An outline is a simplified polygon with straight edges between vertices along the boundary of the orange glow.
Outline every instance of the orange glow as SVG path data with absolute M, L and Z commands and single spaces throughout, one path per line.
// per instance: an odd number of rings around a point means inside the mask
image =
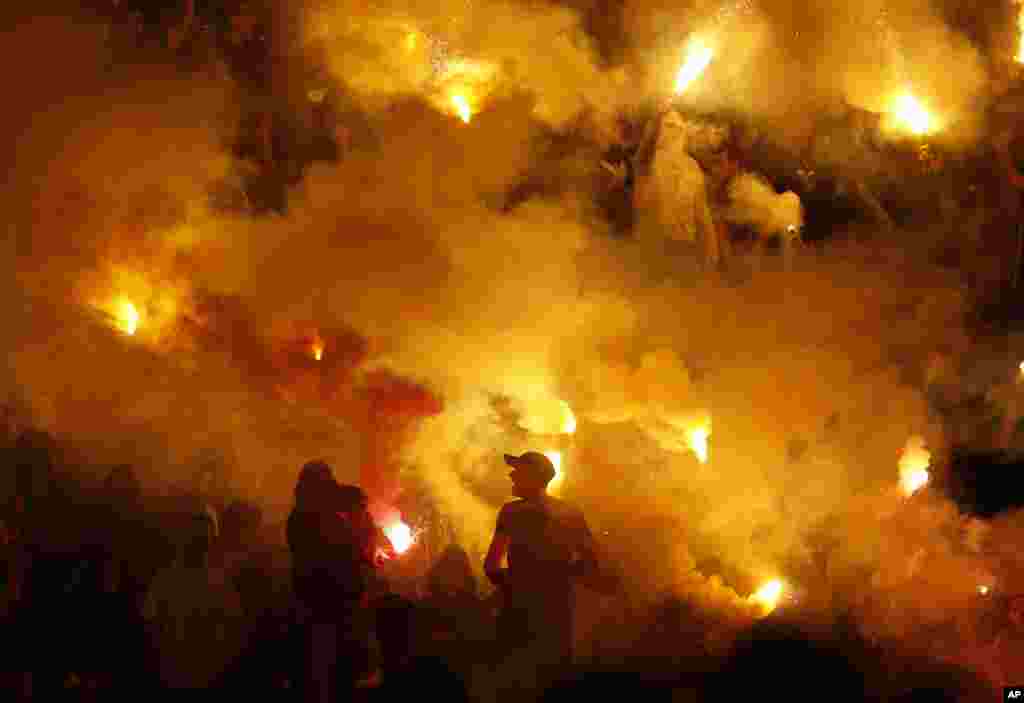
M 704 418 L 686 428 L 686 439 L 688 447 L 694 452 L 701 464 L 706 464 L 709 459 L 709 439 L 711 432 L 711 423 L 709 418 Z
M 1018 63 L 1024 63 L 1024 3 L 1021 3 L 1018 12 L 1017 24 L 1018 36 L 1018 47 L 1015 59 Z
M 311 349 L 313 357 L 316 361 L 321 361 L 325 350 L 325 346 L 322 340 L 318 338 L 313 342 Z
M 919 437 L 912 437 L 908 442 L 899 461 L 900 486 L 903 494 L 909 497 L 925 486 L 929 482 L 930 476 L 928 469 L 930 465 L 930 454 L 924 447 L 924 440 Z
M 759 607 L 763 615 L 768 615 L 776 609 L 784 591 L 784 583 L 779 579 L 773 579 L 761 586 L 756 592 L 749 596 L 748 602 Z
M 683 93 L 705 70 L 710 63 L 714 55 L 713 49 L 702 40 L 698 38 L 693 40 L 687 50 L 686 57 L 683 64 L 677 73 L 674 90 L 677 95 Z
M 120 331 L 129 336 L 134 336 L 138 329 L 141 317 L 135 305 L 131 302 L 125 299 L 119 299 L 114 303 L 113 310 L 116 326 Z
M 454 93 L 451 97 L 451 101 L 455 109 L 456 113 L 464 123 L 469 124 L 472 117 L 472 110 L 466 97 L 461 93 Z
M 562 425 L 562 434 L 575 434 L 577 427 L 577 422 L 576 418 L 568 404 L 560 400 L 563 411 L 564 417 Z
M 408 551 L 415 542 L 415 538 L 410 527 L 399 519 L 391 524 L 383 528 L 383 530 L 394 548 L 396 553 L 402 554 Z
M 555 450 L 544 452 L 544 454 L 552 463 L 555 469 L 555 475 L 549 485 L 552 488 L 557 488 L 565 476 L 562 469 L 562 452 Z
M 903 129 L 916 136 L 925 136 L 935 131 L 937 127 L 935 119 L 929 110 L 914 96 L 910 92 L 906 91 L 894 97 L 892 112 L 898 125 Z

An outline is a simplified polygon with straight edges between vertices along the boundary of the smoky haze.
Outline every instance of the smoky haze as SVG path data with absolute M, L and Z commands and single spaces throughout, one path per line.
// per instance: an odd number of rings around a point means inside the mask
M 771 3 L 771 7 L 623 3 L 624 63 L 609 66 L 571 8 L 541 3 L 319 3 L 306 6 L 301 36 L 326 64 L 331 87 L 351 97 L 370 135 L 338 164 L 314 164 L 290 194 L 287 215 L 257 218 L 214 212 L 208 194 L 244 168 L 227 147 L 237 122 L 238 95 L 215 71 L 188 75 L 153 65 L 105 67 L 100 27 L 56 16 L 25 22 L 0 43 L 8 67 L 32 56 L 32 71 L 11 75 L 23 99 L 2 119 L 18 138 L 5 194 L 9 219 L 5 305 L 8 395 L 20 397 L 26 419 L 75 444 L 98 473 L 114 461 L 135 461 L 151 491 L 162 492 L 188 481 L 197 456 L 215 449 L 226 463 L 232 492 L 283 516 L 301 463 L 324 457 L 343 481 L 361 482 L 382 504 L 393 505 L 406 484 L 422 484 L 474 554 L 486 547 L 500 500 L 510 497 L 501 454 L 530 448 L 563 452 L 562 495 L 581 504 L 631 591 L 648 596 L 687 593 L 712 608 L 748 616 L 745 598 L 765 579 L 825 580 L 822 618 L 848 606 L 878 629 L 907 625 L 873 608 L 862 575 L 870 572 L 911 618 L 940 618 L 964 608 L 980 583 L 1015 570 L 984 556 L 953 505 L 928 489 L 909 500 L 899 492 L 899 458 L 910 437 L 922 436 L 937 471 L 948 442 L 920 390 L 927 358 L 936 348 L 965 337 L 961 280 L 929 265 L 914 237 L 837 238 L 799 258 L 791 272 L 766 270 L 739 285 L 711 277 L 659 282 L 647 273 L 664 265 L 646 249 L 610 238 L 593 205 L 596 160 L 546 157 L 544 141 L 571 131 L 603 144 L 614 119 L 670 88 L 688 31 L 706 34 L 716 42 L 716 58 L 686 100 L 706 110 L 728 109 L 778 124 L 780 139 L 799 138 L 803 117 L 838 99 L 877 111 L 907 81 L 968 139 L 985 98 L 985 67 L 972 43 L 926 4 Z M 771 209 L 778 195 L 750 175 L 750 206 L 737 220 L 791 220 Z M 529 173 L 555 186 L 508 209 L 505 197 Z M 709 432 L 709 462 L 695 459 L 687 432 L 705 425 Z M 1012 515 L 986 529 L 1019 546 L 1020 520 Z M 138 330 L 130 337 L 117 328 L 124 301 L 138 308 Z M 450 94 L 462 91 L 474 112 L 468 125 L 456 115 Z M 823 577 L 812 564 L 821 542 L 836 544 Z M 564 433 L 563 401 L 579 420 L 575 435 Z M 61 57 L 34 48 L 63 46 Z

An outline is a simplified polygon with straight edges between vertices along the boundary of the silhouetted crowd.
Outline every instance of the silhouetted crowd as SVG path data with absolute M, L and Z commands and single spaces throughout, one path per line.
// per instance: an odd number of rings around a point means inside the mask
M 685 599 L 674 597 L 651 609 L 619 613 L 633 622 L 631 641 L 619 629 L 620 647 L 590 659 L 566 657 L 541 679 L 529 658 L 557 645 L 564 633 L 549 608 L 550 628 L 535 620 L 532 641 L 523 647 L 518 627 L 502 625 L 501 611 L 530 619 L 529 608 L 502 611 L 499 600 L 482 597 L 468 553 L 452 543 L 439 555 L 412 596 L 397 594 L 380 567 L 389 560 L 401 558 L 367 512 L 367 497 L 360 488 L 338 483 L 328 465 L 314 461 L 301 468 L 290 515 L 285 524 L 271 524 L 257 506 L 227 498 L 211 462 L 201 463 L 188 485 L 161 495 L 144 492 L 131 465 L 115 466 L 100 483 L 89 483 L 66 449 L 44 433 L 26 430 L 3 450 L 7 482 L 2 519 L 3 628 L 9 642 L 3 668 L 3 696 L 11 700 L 105 700 L 126 695 L 163 698 L 256 695 L 262 699 L 316 701 L 396 699 L 423 694 L 450 700 L 524 701 L 602 692 L 664 700 L 731 700 L 740 686 L 808 701 L 821 695 L 818 679 L 790 667 L 816 667 L 826 674 L 842 700 L 986 700 L 992 689 L 958 664 L 957 632 L 936 631 L 927 643 L 934 652 L 864 636 L 852 621 L 818 633 L 769 618 L 734 636 L 731 647 L 716 653 L 706 643 L 715 624 Z M 1009 599 L 1005 619 L 975 623 L 990 630 L 983 658 L 1003 652 L 1008 668 L 1024 632 L 1024 598 Z M 531 511 L 520 500 L 499 517 L 497 535 L 531 529 Z

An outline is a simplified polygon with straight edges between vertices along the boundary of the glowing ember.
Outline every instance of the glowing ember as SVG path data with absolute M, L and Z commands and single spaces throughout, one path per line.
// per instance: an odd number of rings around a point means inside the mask
M 714 55 L 714 50 L 700 39 L 695 39 L 690 44 L 683 64 L 677 74 L 675 84 L 675 94 L 681 94 L 701 75 L 710 63 Z
M 138 328 L 140 320 L 140 315 L 135 305 L 129 301 L 125 300 L 121 300 L 116 303 L 114 313 L 117 326 L 122 332 L 129 336 L 133 336 L 136 332 Z
M 895 98 L 892 111 L 900 126 L 916 136 L 922 136 L 932 133 L 936 127 L 934 117 L 918 99 L 908 92 L 904 92 Z
M 912 437 L 908 442 L 899 461 L 900 487 L 906 497 L 912 495 L 928 483 L 930 476 L 928 469 L 930 465 L 930 454 L 924 447 L 924 440 L 919 437 Z
M 748 602 L 760 607 L 761 611 L 764 615 L 770 614 L 778 605 L 784 590 L 784 585 L 782 581 L 778 579 L 774 579 L 769 581 L 762 586 L 754 593 L 748 597 Z
M 686 440 L 688 446 L 694 453 L 702 464 L 707 463 L 709 458 L 709 438 L 711 433 L 710 420 L 705 419 L 695 426 L 689 427 L 686 431 Z
M 1018 367 L 1019 371 L 1018 378 L 1023 379 L 1024 379 L 1024 362 L 1021 362 Z
M 577 422 L 576 418 L 568 404 L 563 401 L 560 401 L 563 410 L 564 418 L 562 425 L 562 434 L 574 434 L 577 428 Z
M 316 361 L 322 361 L 323 355 L 325 348 L 323 341 L 318 338 L 313 343 L 311 349 L 313 357 Z
M 986 595 L 990 592 L 990 588 L 988 586 L 984 585 L 979 585 L 977 588 L 978 593 L 981 595 Z
M 405 553 L 414 543 L 414 536 L 410 527 L 400 520 L 382 529 L 394 548 L 396 553 L 401 554 Z
M 451 96 L 451 101 L 460 119 L 467 124 L 470 122 L 472 115 L 472 110 L 466 97 L 460 93 L 456 93 Z

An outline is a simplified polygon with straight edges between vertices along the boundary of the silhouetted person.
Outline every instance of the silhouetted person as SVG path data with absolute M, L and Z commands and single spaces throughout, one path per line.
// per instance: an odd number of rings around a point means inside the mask
M 505 460 L 512 468 L 510 477 L 519 500 L 506 504 L 499 513 L 495 532 L 485 560 L 485 571 L 490 580 L 501 590 L 503 602 L 498 624 L 498 638 L 501 646 L 510 650 L 528 649 L 540 664 L 539 670 L 554 672 L 571 661 L 573 644 L 574 582 L 596 566 L 592 536 L 582 513 L 571 505 L 547 494 L 547 486 L 556 474 L 553 463 L 540 452 L 528 452 L 520 456 L 505 455 Z M 507 557 L 507 568 L 502 567 Z
M 66 622 L 73 614 L 69 606 L 69 592 L 75 584 L 78 559 L 67 543 L 68 532 L 75 529 L 69 503 L 62 494 L 64 487 L 59 484 L 54 442 L 46 433 L 30 430 L 21 434 L 16 441 L 12 458 L 16 474 L 15 523 L 21 537 L 19 556 L 23 562 L 24 581 L 21 592 L 29 666 L 33 672 L 28 686 L 34 695 L 44 698 L 55 693 L 49 688 L 61 686 L 72 654 L 65 632 Z
M 478 586 L 472 571 L 469 554 L 458 545 L 452 544 L 447 547 L 428 573 L 428 593 L 423 605 L 424 634 L 429 635 L 429 651 L 443 657 L 464 677 L 469 675 L 472 665 L 478 661 L 481 645 L 491 640 L 493 628 L 478 590 Z
M 994 640 L 988 647 L 988 663 L 986 674 L 996 687 L 1013 686 L 1019 685 L 1021 677 L 1024 676 L 1024 593 L 1013 593 L 1006 597 L 1001 605 L 1003 620 Z
M 241 605 L 237 592 L 218 570 L 210 570 L 208 560 L 212 537 L 212 526 L 207 515 L 199 513 L 194 515 L 176 563 L 156 576 L 147 596 L 144 613 L 151 626 L 152 641 L 157 655 L 160 682 L 174 700 L 179 700 L 185 690 L 190 697 L 209 697 L 209 691 L 219 685 L 224 674 L 239 655 L 242 648 Z
M 263 533 L 263 513 L 257 506 L 237 500 L 224 510 L 216 566 L 239 594 L 246 632 L 246 649 L 228 676 L 233 695 L 265 695 L 266 691 L 279 685 L 286 672 L 280 663 L 289 657 L 286 638 L 288 619 L 286 589 L 276 565 L 272 547 L 266 543 Z
M 322 462 L 310 462 L 301 469 L 295 491 L 295 506 L 288 519 L 287 538 L 292 554 L 294 591 L 308 629 L 305 686 L 305 699 L 322 703 L 335 700 L 336 696 L 369 668 L 367 586 L 374 565 L 375 527 L 369 514 L 367 497 L 359 487 L 338 485 L 329 466 Z M 349 665 L 349 672 L 337 671 L 339 660 Z
M 152 555 L 153 545 L 143 509 L 141 487 L 133 468 L 128 465 L 121 465 L 114 468 L 105 480 L 100 502 L 94 514 L 94 538 L 89 557 L 94 560 L 89 608 L 92 619 L 91 631 L 105 630 L 107 645 L 101 651 L 94 648 L 87 649 L 92 673 L 97 675 L 101 686 L 123 686 L 130 689 L 144 663 L 141 657 L 144 647 L 144 624 L 140 617 L 146 594 L 156 568 Z
M 406 677 L 414 654 L 414 630 L 417 624 L 417 607 L 412 601 L 396 594 L 391 594 L 377 600 L 375 610 L 376 632 L 380 647 L 381 660 L 380 673 L 382 679 L 386 681 L 398 677 Z

